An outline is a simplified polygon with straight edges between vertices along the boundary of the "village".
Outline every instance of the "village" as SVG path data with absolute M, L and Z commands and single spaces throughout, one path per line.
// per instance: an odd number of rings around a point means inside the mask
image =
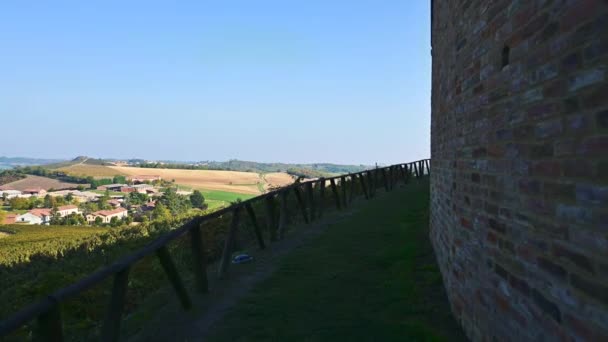
M 2 224 L 59 225 L 107 225 L 116 226 L 126 224 L 135 224 L 153 219 L 158 215 L 154 213 L 158 200 L 169 192 L 173 196 L 177 196 L 189 200 L 188 196 L 193 195 L 192 191 L 181 191 L 172 186 L 172 182 L 164 182 L 161 177 L 145 175 L 125 178 L 126 183 L 106 184 L 98 186 L 94 189 L 68 189 L 58 190 L 38 188 L 32 188 L 20 190 L 5 189 L 0 191 L 0 200 L 4 203 L 4 207 L 8 208 Z M 196 200 L 195 206 L 201 208 L 204 201 L 199 191 L 195 191 L 201 199 Z M 174 212 L 173 208 L 162 208 L 162 212 Z

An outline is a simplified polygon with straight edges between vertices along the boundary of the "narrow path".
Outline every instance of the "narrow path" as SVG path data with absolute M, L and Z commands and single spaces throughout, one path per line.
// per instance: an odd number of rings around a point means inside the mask
M 296 341 L 303 340 L 326 341 L 353 341 L 464 340 L 463 334 L 451 315 L 439 273 L 428 237 L 428 182 L 422 182 L 388 193 L 378 193 L 378 197 L 371 201 L 362 201 L 350 210 L 327 217 L 322 224 L 316 224 L 295 233 L 263 254 L 256 255 L 256 262 L 234 270 L 230 280 L 213 284 L 214 291 L 196 307 L 205 308 L 185 315 L 173 316 L 170 309 L 156 325 L 157 329 L 139 337 L 143 340 L 206 341 Z

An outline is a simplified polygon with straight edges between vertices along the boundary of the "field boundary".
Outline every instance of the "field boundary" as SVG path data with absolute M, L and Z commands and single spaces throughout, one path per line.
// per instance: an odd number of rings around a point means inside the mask
M 207 260 L 201 236 L 201 224 L 231 214 L 231 221 L 229 231 L 223 243 L 224 247 L 219 261 L 218 278 L 224 278 L 228 272 L 238 227 L 242 216 L 247 215 L 253 227 L 260 250 L 267 247 L 252 205 L 262 203 L 268 212 L 273 213 L 275 199 L 279 200 L 279 216 L 277 221 L 273 215 L 269 215 L 270 242 L 283 238 L 287 228 L 289 212 L 287 198 L 293 191 L 302 220 L 307 224 L 322 216 L 328 199 L 332 197 L 336 210 L 341 210 L 349 206 L 354 197 L 362 195 L 367 199 L 374 198 L 377 188 L 383 186 L 388 192 L 400 181 L 407 183 L 410 177 L 421 177 L 430 174 L 430 158 L 413 162 L 398 164 L 354 173 L 296 183 L 247 200 L 238 202 L 212 213 L 194 218 L 180 227 L 162 236 L 135 252 L 93 273 L 79 281 L 50 294 L 46 298 L 19 311 L 0 323 L 0 337 L 8 334 L 36 318 L 38 329 L 34 332 L 42 340 L 62 341 L 64 337 L 60 306 L 65 301 L 99 284 L 106 279 L 113 276 L 114 282 L 106 314 L 101 331 L 101 339 L 105 341 L 118 341 L 129 278 L 129 270 L 133 265 L 147 256 L 156 254 L 184 310 L 192 309 L 192 300 L 166 246 L 172 241 L 188 233 L 191 242 L 193 270 L 197 293 L 208 293 Z

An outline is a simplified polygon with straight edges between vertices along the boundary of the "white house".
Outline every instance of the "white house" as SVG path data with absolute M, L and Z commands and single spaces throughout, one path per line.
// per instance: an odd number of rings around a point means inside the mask
M 62 217 L 64 217 L 74 213 L 79 214 L 81 213 L 76 205 L 64 205 L 66 206 L 61 206 L 57 208 L 57 213 Z
M 123 218 L 128 216 L 128 212 L 127 209 L 120 207 L 122 208 L 118 208 L 111 210 L 105 210 L 94 212 L 86 216 L 88 222 L 94 222 L 98 216 L 102 219 L 102 223 L 109 223 L 113 217 L 117 217 L 119 220 Z
M 10 199 L 18 196 L 21 195 L 21 191 L 15 190 L 0 190 L 0 197 L 4 197 L 6 194 L 6 198 Z
M 27 212 L 16 217 L 16 223 L 40 224 L 48 224 L 52 217 L 51 209 L 42 208 L 44 209 L 33 209 Z
M 149 192 L 147 191 L 153 191 L 154 189 L 155 188 L 151 185 L 147 184 L 139 184 L 131 186 L 139 193 L 146 194 Z

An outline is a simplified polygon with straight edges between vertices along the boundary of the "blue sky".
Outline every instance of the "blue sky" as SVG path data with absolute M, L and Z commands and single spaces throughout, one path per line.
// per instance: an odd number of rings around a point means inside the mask
M 189 160 L 225 160 L 233 158 L 258 161 L 361 163 L 391 163 L 429 157 L 430 105 L 430 38 L 429 1 L 377 0 L 339 1 L 315 0 L 303 1 L 199 1 L 3 1 L 0 7 L 0 155 L 59 158 L 79 156 Z

